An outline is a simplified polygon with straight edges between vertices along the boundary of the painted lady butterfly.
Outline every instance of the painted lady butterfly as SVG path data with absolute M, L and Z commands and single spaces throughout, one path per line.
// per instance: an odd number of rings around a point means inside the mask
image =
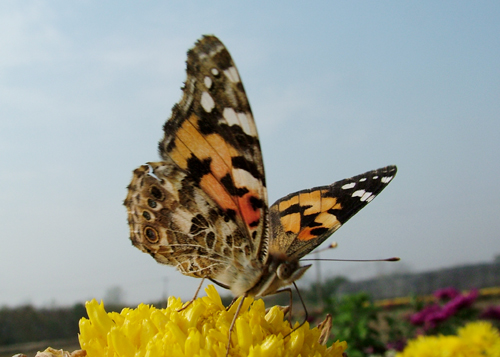
M 164 124 L 164 137 L 158 146 L 162 161 L 148 163 L 136 169 L 125 200 L 133 245 L 162 263 L 174 266 L 182 273 L 189 276 L 209 279 L 221 286 L 230 289 L 235 296 L 264 296 L 270 294 L 300 278 L 311 265 L 301 266 L 298 260 L 319 245 L 384 189 L 396 174 L 396 166 L 390 166 L 369 172 L 325 186 L 300 191 L 281 198 L 268 209 L 263 161 L 256 127 L 240 77 L 229 53 L 223 44 L 214 36 L 204 36 L 187 55 L 187 76 L 181 101 L 173 107 L 171 118 Z

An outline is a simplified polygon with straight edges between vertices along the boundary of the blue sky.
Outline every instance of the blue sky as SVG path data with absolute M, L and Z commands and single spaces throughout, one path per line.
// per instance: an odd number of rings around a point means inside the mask
M 500 149 L 500 3 L 493 1 L 330 1 L 304 2 L 294 1 L 254 2 L 130 1 L 9 1 L 0 3 L 0 221 L 2 245 L 0 249 L 0 305 L 14 306 L 30 302 L 38 305 L 69 304 L 91 298 L 102 298 L 109 287 L 120 286 L 130 304 L 161 298 L 166 278 L 168 293 L 186 299 L 192 296 L 199 281 L 182 275 L 173 268 L 162 266 L 130 245 L 123 202 L 133 169 L 146 162 L 158 160 L 157 144 L 173 104 L 180 99 L 187 51 L 202 34 L 215 34 L 225 43 L 237 64 L 251 104 L 261 138 L 270 202 L 297 190 L 326 184 L 390 164 L 398 164 L 398 176 L 381 195 L 328 240 L 340 243 L 337 249 L 320 255 L 324 258 L 375 258 L 401 256 L 402 263 L 321 263 L 322 276 L 346 275 L 354 279 L 400 271 L 423 271 L 461 264 L 491 261 L 500 251 L 498 208 L 500 165 L 497 157 Z M 316 278 L 310 271 L 303 282 Z

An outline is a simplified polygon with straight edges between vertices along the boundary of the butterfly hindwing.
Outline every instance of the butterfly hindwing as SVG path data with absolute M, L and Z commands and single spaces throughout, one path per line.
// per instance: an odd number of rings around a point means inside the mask
M 233 257 L 233 246 L 215 238 L 229 232 L 238 232 L 238 227 L 224 216 L 223 212 L 198 188 L 184 180 L 186 173 L 174 166 L 165 162 L 157 162 L 144 165 L 135 170 L 125 203 L 128 210 L 128 217 L 131 234 L 130 238 L 134 246 L 149 254 L 159 262 L 174 266 L 183 274 L 195 277 L 204 277 L 217 276 L 223 272 Z
M 330 185 L 304 190 L 290 194 L 280 199 L 270 207 L 270 231 L 269 252 L 277 254 L 281 253 L 292 259 L 299 259 L 311 251 L 319 245 L 338 229 L 342 225 L 375 198 L 387 185 L 395 175 L 397 170 L 395 166 L 387 166 L 387 167 L 367 172 L 363 174 L 336 182 Z

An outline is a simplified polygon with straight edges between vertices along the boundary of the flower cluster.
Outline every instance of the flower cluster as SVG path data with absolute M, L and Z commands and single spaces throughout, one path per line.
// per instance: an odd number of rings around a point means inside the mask
M 395 355 L 398 357 L 441 357 L 447 356 L 462 357 L 500 357 L 500 332 L 489 323 L 482 321 L 476 322 L 472 322 L 459 329 L 457 335 L 447 336 L 421 336 L 416 339 L 409 342 L 404 351 Z
M 208 296 L 194 300 L 188 308 L 178 311 L 183 305 L 180 299 L 170 297 L 166 309 L 158 309 L 141 303 L 136 309 L 123 309 L 120 313 L 112 312 L 106 313 L 103 305 L 94 300 L 85 303 L 89 319 L 81 318 L 80 323 L 80 344 L 89 357 L 108 356 L 138 357 L 185 356 L 225 356 L 230 326 L 236 311 L 239 300 L 226 311 L 215 288 L 210 285 L 206 290 Z M 317 328 L 310 329 L 308 322 L 292 331 L 288 322 L 283 319 L 283 311 L 278 307 L 273 307 L 266 313 L 263 301 L 246 298 L 237 318 L 231 336 L 230 356 L 324 356 L 341 357 L 347 346 L 346 342 L 337 342 L 328 348 L 319 342 L 321 331 Z
M 427 330 L 435 327 L 440 323 L 448 319 L 460 310 L 471 306 L 478 297 L 478 290 L 473 290 L 466 294 L 461 294 L 453 288 L 448 288 L 446 289 L 442 289 L 435 292 L 436 297 L 441 300 L 449 300 L 444 305 L 434 304 L 428 306 L 416 313 L 410 316 L 410 321 L 413 325 L 422 326 Z
M 500 306 L 489 306 L 481 313 L 480 318 L 483 319 L 500 320 Z

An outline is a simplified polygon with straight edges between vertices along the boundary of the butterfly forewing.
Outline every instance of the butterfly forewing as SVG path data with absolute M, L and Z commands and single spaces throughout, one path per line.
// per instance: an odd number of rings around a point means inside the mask
M 125 203 L 128 208 L 133 243 L 141 249 L 148 252 L 160 262 L 176 266 L 182 273 L 193 276 L 213 278 L 231 285 L 231 276 L 221 276 L 229 266 L 241 271 L 254 260 L 265 261 L 267 249 L 267 195 L 262 156 L 256 128 L 248 101 L 237 70 L 227 50 L 219 40 L 212 36 L 205 36 L 188 52 L 187 76 L 181 101 L 173 107 L 171 118 L 164 124 L 164 137 L 158 147 L 163 161 L 146 165 L 136 170 Z
M 336 182 L 328 186 L 323 186 L 305 190 L 290 194 L 280 199 L 270 207 L 270 231 L 269 252 L 275 254 L 283 254 L 292 259 L 299 259 L 314 249 L 338 229 L 343 224 L 375 198 L 395 176 L 397 170 L 395 166 L 390 166 L 375 170 L 353 177 Z
M 182 100 L 173 109 L 172 118 L 164 125 L 165 136 L 159 146 L 161 156 L 166 160 L 171 160 L 182 169 L 188 171 L 188 177 L 205 192 L 237 223 L 241 230 L 251 239 L 249 243 L 256 251 L 260 248 L 260 238 L 266 234 L 267 197 L 263 161 L 257 131 L 246 95 L 236 67 L 228 51 L 220 41 L 213 36 L 205 36 L 188 52 L 187 69 L 187 77 Z

